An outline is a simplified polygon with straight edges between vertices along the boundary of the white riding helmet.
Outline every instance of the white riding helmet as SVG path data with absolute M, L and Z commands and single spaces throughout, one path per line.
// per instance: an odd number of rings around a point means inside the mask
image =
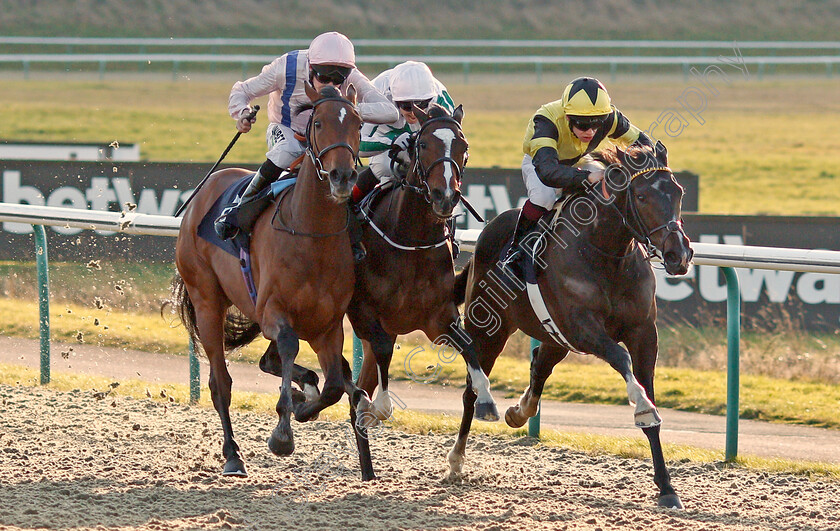
M 436 81 L 430 69 L 424 62 L 408 61 L 394 67 L 390 76 L 390 86 L 393 102 L 426 100 L 437 96 L 437 90 Z
M 328 32 L 317 36 L 311 43 L 308 52 L 308 59 L 310 64 L 317 65 L 324 64 L 335 65 L 350 68 L 355 68 L 355 56 L 354 47 L 351 41 L 343 34 L 336 32 Z

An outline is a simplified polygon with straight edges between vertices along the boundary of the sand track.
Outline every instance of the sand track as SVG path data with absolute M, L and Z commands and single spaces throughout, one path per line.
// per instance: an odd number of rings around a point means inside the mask
M 471 438 L 463 482 L 447 482 L 445 454 L 454 438 L 447 435 L 409 435 L 385 427 L 374 433 L 372 447 L 379 480 L 361 484 L 346 424 L 322 422 L 294 425 L 297 447 L 293 457 L 279 458 L 269 454 L 264 440 L 277 419 L 265 415 L 234 412 L 233 426 L 251 474 L 247 479 L 220 478 L 221 428 L 214 410 L 121 397 L 97 399 L 89 389 L 64 393 L 44 388 L 0 386 L 0 528 L 149 529 L 599 529 L 840 529 L 840 483 L 708 465 L 670 463 L 673 482 L 687 509 L 681 512 L 657 509 L 650 462 L 606 456 L 591 456 L 537 444 L 531 439 L 496 439 L 484 436 Z

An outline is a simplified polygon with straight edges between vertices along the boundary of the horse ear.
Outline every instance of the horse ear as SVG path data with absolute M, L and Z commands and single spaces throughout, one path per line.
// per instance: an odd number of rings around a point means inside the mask
M 618 159 L 622 166 L 626 166 L 627 155 L 625 151 L 622 150 L 618 147 L 616 147 L 616 155 Z
M 314 87 L 314 86 L 307 81 L 304 83 L 305 89 L 305 93 L 314 104 L 322 96 L 318 92 Z
M 421 125 L 429 119 L 429 115 L 425 112 L 417 107 L 416 105 L 412 105 L 413 109 L 413 114 L 418 120 Z
M 459 104 L 455 109 L 453 112 L 452 117 L 460 124 L 461 124 L 465 113 L 463 109 L 462 105 Z
M 347 88 L 346 99 L 347 99 L 354 105 L 356 105 L 357 99 L 357 94 L 354 84 L 350 83 Z
M 656 156 L 657 161 L 663 165 L 668 167 L 667 153 L 667 149 L 661 141 L 657 141 L 657 142 L 654 148 Z

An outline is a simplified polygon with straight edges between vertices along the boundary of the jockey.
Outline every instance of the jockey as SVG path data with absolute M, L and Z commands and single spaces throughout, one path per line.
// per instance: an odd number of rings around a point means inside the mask
M 611 105 L 611 100 L 604 85 L 596 79 L 588 77 L 579 77 L 566 86 L 561 99 L 546 104 L 539 108 L 527 126 L 523 147 L 522 175 L 527 189 L 528 197 L 519 214 L 512 244 L 503 262 L 507 263 L 518 254 L 519 245 L 541 217 L 554 205 L 559 189 L 575 192 L 584 189 L 586 184 L 599 183 L 604 177 L 604 170 L 589 171 L 579 168 L 585 155 L 606 147 L 611 142 L 624 147 L 634 144 L 652 145 L 651 139 L 624 116 L 618 109 Z
M 240 133 L 247 133 L 256 119 L 249 119 L 251 100 L 269 94 L 266 139 L 268 147 L 267 160 L 263 162 L 246 189 L 234 204 L 225 209 L 215 223 L 215 229 L 220 238 L 228 239 L 236 235 L 240 228 L 249 232 L 252 227 L 236 225 L 239 208 L 256 197 L 258 193 L 281 175 L 305 150 L 305 133 L 311 110 L 294 115 L 292 111 L 301 105 L 311 103 L 305 92 L 305 83 L 309 83 L 319 92 L 325 85 L 333 85 L 344 95 L 351 83 L 359 95 L 357 107 L 363 120 L 372 123 L 393 123 L 399 116 L 394 107 L 355 66 L 354 46 L 345 35 L 334 31 L 318 35 L 307 50 L 295 50 L 282 55 L 263 67 L 259 75 L 234 84 L 230 92 L 228 109 Z
M 366 120 L 362 128 L 362 140 L 360 146 L 360 157 L 370 157 L 369 168 L 361 172 L 353 191 L 353 201 L 357 203 L 374 188 L 377 182 L 384 180 L 388 181 L 400 177 L 393 172 L 400 172 L 399 166 L 406 167 L 410 159 L 407 149 L 411 135 L 420 129 L 420 123 L 414 114 L 412 104 L 425 112 L 432 102 L 444 107 L 451 114 L 454 110 L 454 104 L 444 85 L 433 76 L 431 71 L 424 62 L 407 61 L 381 73 L 372 80 L 373 85 L 391 101 L 399 111 L 396 121 L 385 124 L 377 124 Z M 392 157 L 397 162 L 392 170 Z

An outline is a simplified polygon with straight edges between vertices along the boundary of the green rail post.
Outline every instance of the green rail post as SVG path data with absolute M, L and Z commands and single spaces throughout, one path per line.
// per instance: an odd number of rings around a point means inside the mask
M 535 416 L 529 419 L 528 424 L 528 435 L 535 438 L 539 438 L 540 434 L 540 420 L 541 400 L 537 411 Z M 534 349 L 540 345 L 540 341 L 539 341 L 531 337 L 531 352 L 529 356 L 533 364 L 533 355 Z
M 353 337 L 353 347 L 352 351 L 353 355 L 352 366 L 352 373 L 353 381 L 357 382 L 361 371 L 363 356 L 363 348 L 360 340 L 354 332 Z
M 737 273 L 732 267 L 721 267 L 727 283 L 727 345 L 728 349 L 727 376 L 726 446 L 725 451 L 725 461 L 732 462 L 737 457 L 738 443 L 739 397 L 739 353 L 740 331 L 740 291 Z
M 36 248 L 36 262 L 39 292 L 40 351 L 40 381 L 42 385 L 50 382 L 50 339 L 49 290 L 48 257 L 46 233 L 43 225 L 33 225 Z
M 190 404 L 197 404 L 200 399 L 200 367 L 197 355 L 196 354 L 194 341 L 190 338 L 189 345 L 189 370 Z

